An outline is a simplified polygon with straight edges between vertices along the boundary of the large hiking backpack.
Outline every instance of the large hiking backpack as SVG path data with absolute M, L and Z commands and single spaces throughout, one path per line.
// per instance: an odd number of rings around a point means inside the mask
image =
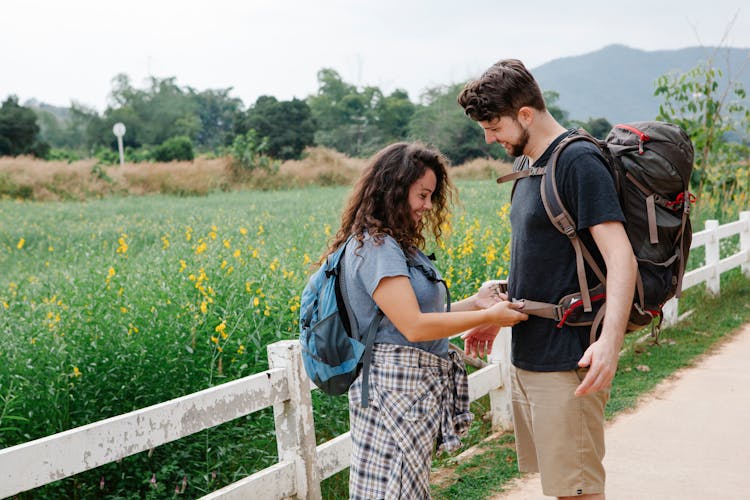
M 575 222 L 561 200 L 555 179 L 556 162 L 565 147 L 575 141 L 584 140 L 595 144 L 600 150 L 612 175 L 626 221 L 625 228 L 638 264 L 637 283 L 627 331 L 639 330 L 659 319 L 654 327 L 657 332 L 663 316 L 663 305 L 670 299 L 681 294 L 682 281 L 691 243 L 692 231 L 689 216 L 694 197 L 688 190 L 693 164 L 693 145 L 685 132 L 674 124 L 652 121 L 614 125 L 605 140 L 598 140 L 583 130 L 574 131 L 558 144 L 546 166 L 526 168 L 523 156 L 514 163 L 514 173 L 498 178 L 499 183 L 534 175 L 542 175 L 541 194 L 543 204 L 552 224 L 570 239 L 575 251 L 580 292 L 563 297 L 557 305 L 528 301 L 524 312 L 556 320 L 559 328 L 564 324 L 578 326 L 591 325 L 590 343 L 594 343 L 606 309 L 606 277 L 578 236 Z M 589 288 L 583 262 L 589 265 L 599 281 L 595 287 Z
M 343 277 L 343 259 L 347 244 L 354 236 L 350 236 L 344 244 L 331 254 L 316 272 L 309 279 L 302 293 L 300 303 L 300 344 L 304 368 L 313 383 L 325 393 L 333 396 L 345 393 L 362 372 L 361 406 L 367 408 L 369 399 L 369 369 L 376 332 L 385 314 L 378 308 L 363 337 L 359 334 L 356 319 L 348 301 L 348 295 Z M 407 266 L 418 270 L 432 283 L 442 283 L 446 292 L 446 311 L 450 312 L 450 293 L 446 282 L 437 275 L 434 270 L 407 256 Z M 430 255 L 429 259 L 434 260 L 434 255 Z

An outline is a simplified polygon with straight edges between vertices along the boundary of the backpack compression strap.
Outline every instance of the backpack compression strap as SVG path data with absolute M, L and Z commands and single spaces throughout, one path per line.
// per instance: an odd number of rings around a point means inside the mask
M 364 409 L 368 407 L 369 399 L 369 370 L 372 358 L 372 354 L 377 328 L 385 314 L 378 307 L 376 315 L 371 322 L 367 330 L 365 348 L 363 356 L 362 378 L 361 397 L 361 405 Z

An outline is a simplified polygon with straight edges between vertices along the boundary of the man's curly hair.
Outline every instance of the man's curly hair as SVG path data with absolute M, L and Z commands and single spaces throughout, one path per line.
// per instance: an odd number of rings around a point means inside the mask
M 490 121 L 507 116 L 515 118 L 521 107 L 528 106 L 544 112 L 546 106 L 540 89 L 534 78 L 521 61 L 514 59 L 507 59 L 498 62 L 491 67 L 478 79 L 467 83 L 457 98 L 458 103 L 462 106 L 466 114 L 475 121 Z

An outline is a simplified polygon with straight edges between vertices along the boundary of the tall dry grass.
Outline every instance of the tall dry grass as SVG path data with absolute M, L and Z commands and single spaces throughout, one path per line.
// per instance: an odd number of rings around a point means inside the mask
M 45 201 L 72 199 L 81 200 L 94 197 L 157 194 L 202 195 L 219 190 L 252 189 L 278 189 L 319 185 L 351 185 L 357 178 L 368 160 L 349 157 L 342 153 L 326 148 L 316 147 L 307 149 L 302 159 L 283 162 L 276 172 L 257 171 L 238 175 L 229 157 L 211 158 L 200 157 L 189 162 L 151 163 L 126 163 L 122 166 L 109 166 L 98 164 L 94 158 L 70 163 L 59 161 L 45 161 L 30 157 L 0 157 L 0 196 Z M 496 160 L 478 159 L 450 169 L 453 179 L 489 179 L 510 171 L 510 165 Z

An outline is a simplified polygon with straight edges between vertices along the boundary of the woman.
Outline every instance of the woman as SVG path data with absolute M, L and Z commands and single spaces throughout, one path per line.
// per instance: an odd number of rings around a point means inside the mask
M 426 232 L 438 240 L 455 190 L 447 176 L 446 161 L 439 153 L 419 144 L 397 143 L 383 149 L 373 157 L 358 181 L 343 211 L 341 225 L 327 253 L 347 244 L 343 262 L 343 281 L 359 331 L 365 331 L 379 309 L 385 314 L 377 329 L 369 374 L 367 406 L 361 405 L 362 377 L 358 378 L 349 390 L 352 460 L 350 472 L 350 498 L 429 498 L 429 475 L 432 453 L 436 440 L 440 449 L 453 449 L 460 444 L 458 436 L 467 430 L 472 418 L 468 408 L 468 383 L 461 357 L 448 349 L 448 337 L 482 324 L 509 326 L 528 318 L 507 301 L 494 302 L 485 286 L 478 294 L 451 305 L 450 312 L 446 312 L 446 291 L 432 262 L 420 249 L 424 247 Z

